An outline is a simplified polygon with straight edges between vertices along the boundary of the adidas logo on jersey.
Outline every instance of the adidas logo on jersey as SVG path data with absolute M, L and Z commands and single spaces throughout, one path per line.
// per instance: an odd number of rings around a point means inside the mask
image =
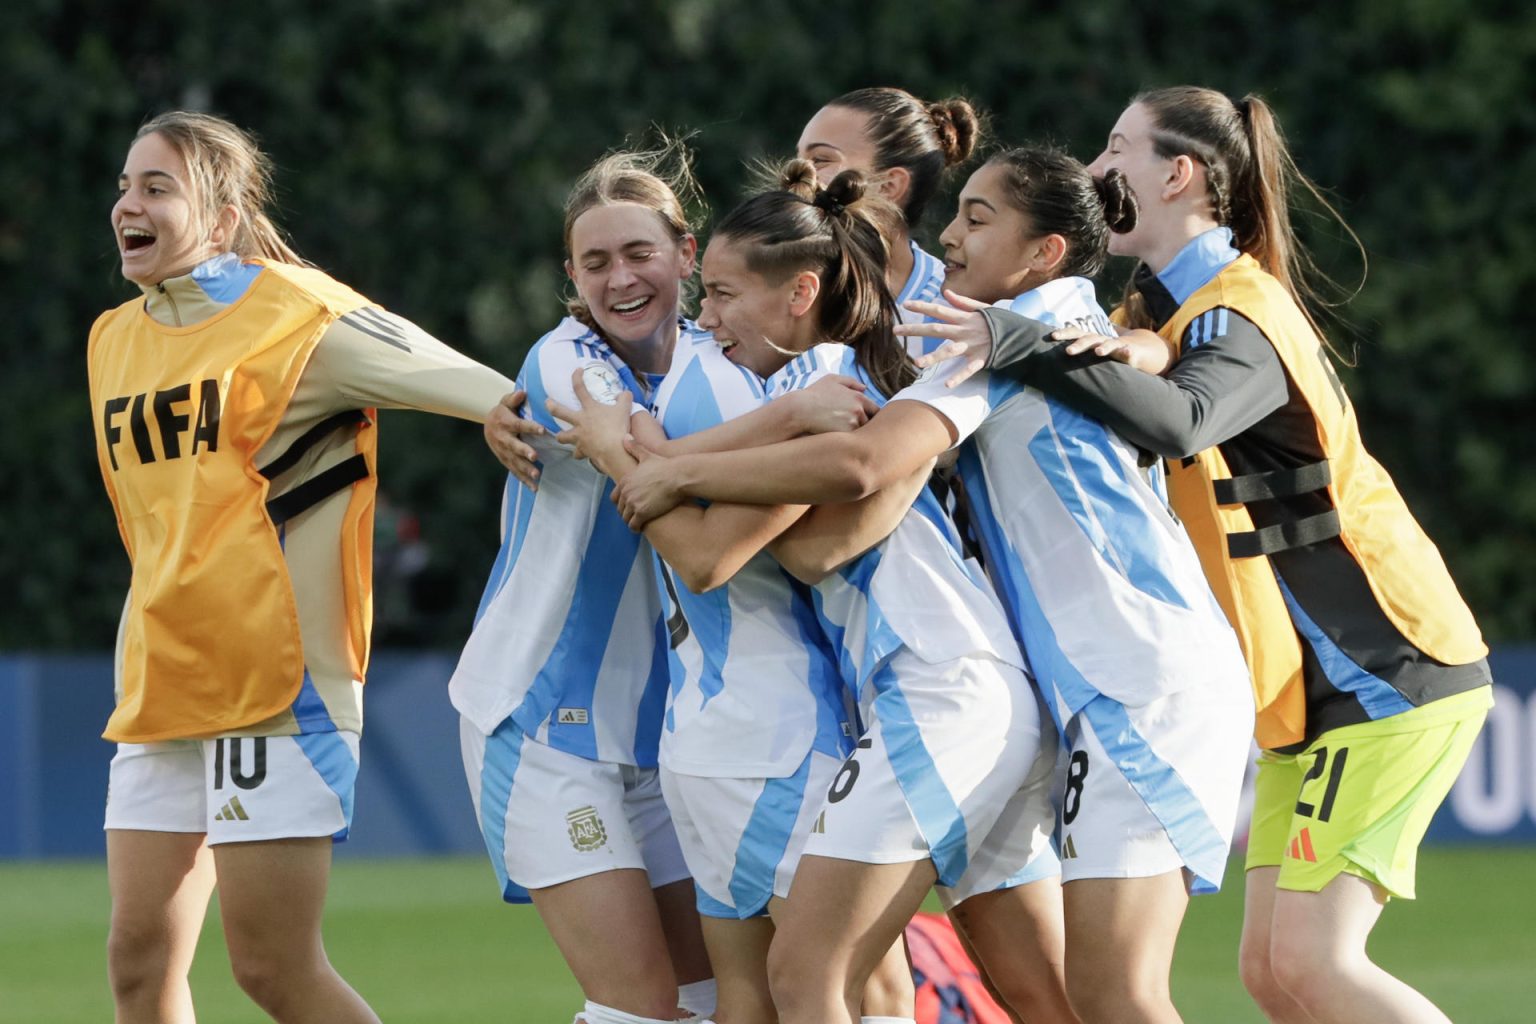
M 1303 827 L 1299 833 L 1291 842 L 1287 851 L 1287 856 L 1293 859 L 1303 860 L 1313 863 L 1317 863 L 1317 857 L 1311 840 L 1309 828 Z
M 223 807 L 215 817 L 214 821 L 249 821 L 249 815 L 243 807 L 237 795 L 231 798 Z
M 1068 835 L 1063 842 L 1061 849 L 1061 860 L 1078 858 L 1078 854 L 1075 847 L 1075 843 L 1072 836 Z
M 561 725 L 587 725 L 589 721 L 589 711 L 584 708 L 558 708 L 556 722 Z

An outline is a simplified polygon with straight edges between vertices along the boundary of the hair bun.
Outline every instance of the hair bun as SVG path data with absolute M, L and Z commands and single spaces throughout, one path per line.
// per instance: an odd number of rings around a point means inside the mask
M 975 150 L 980 132 L 979 116 L 971 103 L 963 98 L 955 97 L 928 104 L 927 110 L 937 133 L 946 166 L 953 166 L 968 160 Z
M 867 182 L 863 174 L 856 170 L 844 170 L 835 176 L 824 189 L 820 190 L 815 199 L 816 205 L 832 212 L 839 213 L 863 199 L 867 191 Z M 823 204 L 823 196 L 827 204 Z
M 783 164 L 778 173 L 778 185 L 781 190 L 789 192 L 808 202 L 813 201 L 819 189 L 816 170 L 810 161 L 796 157 Z
M 1138 220 L 1139 209 L 1135 195 L 1131 190 L 1123 172 L 1117 168 L 1109 170 L 1102 178 L 1094 178 L 1095 188 L 1105 210 L 1105 220 L 1111 231 L 1117 234 L 1125 234 L 1134 229 Z

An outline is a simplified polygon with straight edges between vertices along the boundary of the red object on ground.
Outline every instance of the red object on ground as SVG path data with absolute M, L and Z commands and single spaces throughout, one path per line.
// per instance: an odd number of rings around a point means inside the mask
M 1010 1017 L 991 996 L 947 917 L 939 914 L 919 913 L 907 926 L 905 933 L 916 989 L 915 1013 L 917 1024 L 1010 1024 Z

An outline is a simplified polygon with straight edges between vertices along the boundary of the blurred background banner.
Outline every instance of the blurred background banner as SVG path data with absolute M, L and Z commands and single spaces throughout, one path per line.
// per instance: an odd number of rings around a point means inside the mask
M 104 856 L 101 822 L 112 745 L 98 737 L 113 704 L 110 656 L 41 655 L 0 657 L 0 859 Z M 390 652 L 379 657 L 371 669 L 352 837 L 335 848 L 339 857 L 482 853 L 483 846 L 462 772 L 458 719 L 447 700 L 446 685 L 456 659 L 446 654 Z M 1536 843 L 1536 645 L 1496 649 L 1491 659 L 1496 682 L 1496 704 L 1458 782 L 1431 825 L 1428 843 Z

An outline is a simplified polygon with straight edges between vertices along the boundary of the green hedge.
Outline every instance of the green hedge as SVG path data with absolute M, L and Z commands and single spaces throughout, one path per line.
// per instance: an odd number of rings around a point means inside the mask
M 0 648 L 110 645 L 128 572 L 94 462 L 82 355 L 92 317 L 133 294 L 117 275 L 107 218 L 125 145 L 144 116 L 183 104 L 220 112 L 257 132 L 278 163 L 283 220 L 303 253 L 357 288 L 508 374 L 560 311 L 560 205 L 571 178 L 600 153 L 656 123 L 695 130 L 701 179 L 718 210 L 740 195 L 746 157 L 787 155 L 805 119 L 828 97 L 863 84 L 899 84 L 931 98 L 963 91 L 989 110 L 1000 141 L 1053 140 L 1091 158 L 1127 97 L 1141 87 L 1185 81 L 1265 94 L 1280 113 L 1302 167 L 1332 189 L 1371 253 L 1369 280 L 1345 312 L 1361 355 L 1346 375 L 1370 443 L 1438 543 L 1491 638 L 1530 639 L 1536 615 L 1536 474 L 1528 473 L 1535 359 L 1515 306 L 1536 285 L 1536 148 L 1536 8 L 1461 0 L 1346 0 L 1305 12 L 1193 0 L 1159 11 L 1104 4 L 1072 4 L 1059 13 L 941 0 L 922 7 L 789 2 L 370 2 L 142 5 L 15 0 L 0 27 L 0 197 L 0 273 L 10 318 L 0 396 L 6 522 L 0 564 L 15 589 L 0 623 Z M 431 565 L 411 583 L 380 592 L 381 640 L 453 647 L 462 641 L 494 550 L 500 477 L 471 425 L 391 412 L 383 417 L 383 491 L 418 518 Z M 1324 221 L 1304 223 L 1326 266 L 1346 283 L 1359 279 L 1359 262 Z M 938 203 L 924 232 L 930 245 L 945 210 Z

